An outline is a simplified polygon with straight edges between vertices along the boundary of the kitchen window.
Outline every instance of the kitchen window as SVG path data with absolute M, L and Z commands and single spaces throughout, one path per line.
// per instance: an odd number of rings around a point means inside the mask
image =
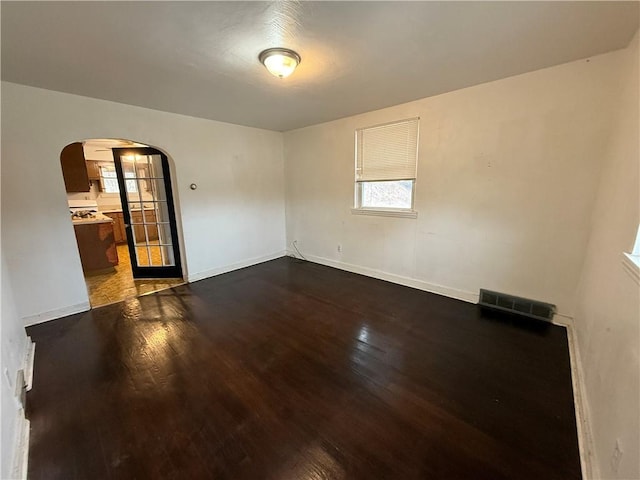
M 419 118 L 413 118 L 355 130 L 356 132 L 355 208 L 351 212 L 355 214 L 392 216 L 415 218 L 418 214 L 414 209 L 414 199 L 417 168 L 417 154 L 419 123 Z
M 102 191 L 105 193 L 120 193 L 115 166 L 100 166 L 100 172 Z M 127 183 L 127 191 L 130 193 L 137 193 L 138 190 L 134 172 L 126 171 L 124 173 L 125 178 L 132 178 L 132 180 L 125 180 Z

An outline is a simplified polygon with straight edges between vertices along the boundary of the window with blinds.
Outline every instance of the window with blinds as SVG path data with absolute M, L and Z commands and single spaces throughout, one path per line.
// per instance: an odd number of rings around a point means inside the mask
M 361 210 L 368 212 L 373 210 L 390 212 L 397 211 L 406 211 L 413 212 L 413 201 L 417 168 L 417 154 L 419 123 L 418 117 L 356 130 L 356 206 L 355 210 Z

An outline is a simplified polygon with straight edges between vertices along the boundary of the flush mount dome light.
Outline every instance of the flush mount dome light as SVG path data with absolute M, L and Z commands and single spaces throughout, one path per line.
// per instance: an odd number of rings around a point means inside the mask
M 301 57 L 295 51 L 284 48 L 271 48 L 261 52 L 258 58 L 265 66 L 270 73 L 279 78 L 285 78 L 291 75 L 301 61 Z

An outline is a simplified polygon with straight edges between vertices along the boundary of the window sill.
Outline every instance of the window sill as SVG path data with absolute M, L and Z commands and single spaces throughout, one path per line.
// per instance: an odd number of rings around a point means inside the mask
M 367 208 L 352 208 L 350 213 L 357 215 L 362 215 L 383 216 L 388 217 L 411 218 L 417 218 L 418 212 L 414 210 L 379 209 Z
M 623 253 L 623 265 L 628 274 L 633 278 L 636 283 L 640 285 L 640 256 L 636 255 L 632 255 L 627 253 Z

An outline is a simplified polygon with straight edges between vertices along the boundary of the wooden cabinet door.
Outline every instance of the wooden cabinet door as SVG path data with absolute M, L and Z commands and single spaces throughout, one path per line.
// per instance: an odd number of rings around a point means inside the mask
M 61 163 L 66 190 L 68 192 L 88 192 L 90 188 L 89 180 L 84 155 L 82 143 L 76 142 L 65 147 L 61 153 Z
M 98 224 L 98 236 L 105 248 L 104 253 L 104 261 L 112 266 L 118 265 L 119 261 L 114 235 L 114 231 L 113 224 L 106 223 Z
M 114 220 L 117 225 L 117 232 L 116 243 L 125 243 L 127 242 L 125 226 L 124 225 L 123 214 L 120 212 L 116 212 Z
M 125 243 L 127 242 L 123 219 L 123 214 L 120 212 L 111 212 L 104 214 L 114 220 L 113 226 L 115 242 L 118 244 Z
M 114 233 L 112 225 L 108 223 L 102 223 L 98 224 L 94 224 L 74 225 L 74 228 L 82 265 L 85 271 L 100 270 L 112 267 L 118 264 L 118 258 L 114 240 Z
M 100 181 L 100 174 L 99 163 L 95 161 L 91 161 L 89 159 L 86 163 L 89 181 L 90 180 Z
M 122 243 L 126 243 L 127 241 L 126 229 L 125 227 L 123 214 L 124 213 L 121 212 L 117 213 L 121 242 Z

